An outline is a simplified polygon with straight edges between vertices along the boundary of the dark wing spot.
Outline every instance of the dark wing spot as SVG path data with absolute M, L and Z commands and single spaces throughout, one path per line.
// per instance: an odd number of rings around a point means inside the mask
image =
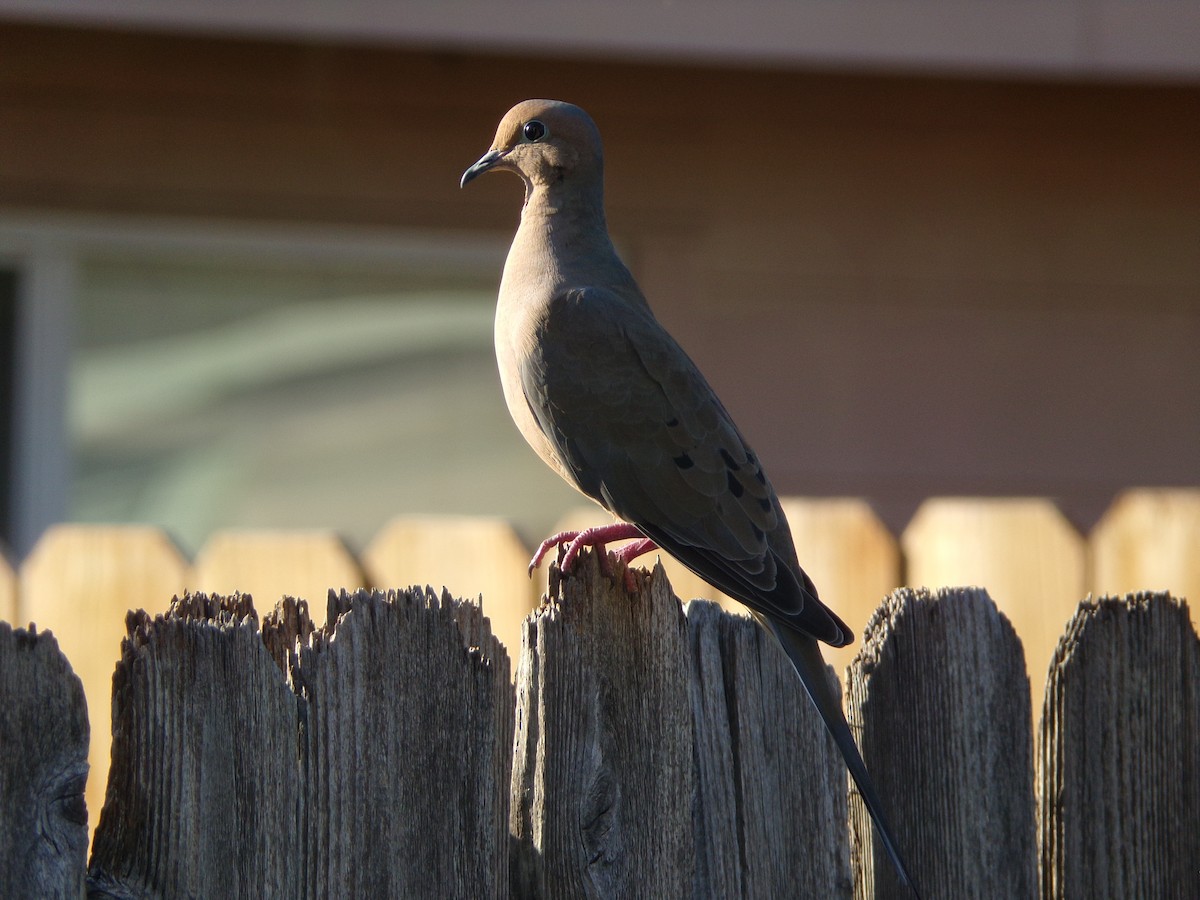
M 673 417 L 665 423 L 668 428 L 674 428 L 679 425 L 679 421 L 677 418 Z
M 738 471 L 740 467 L 739 466 L 728 452 L 722 447 L 719 452 L 727 467 L 732 471 Z
M 771 499 L 767 498 L 760 498 L 759 501 L 760 507 L 765 511 L 771 511 L 772 507 Z
M 733 495 L 735 497 L 741 497 L 744 492 L 744 489 L 740 482 L 736 479 L 731 471 L 727 473 L 727 485 L 729 490 Z
M 680 455 L 672 459 L 680 469 L 688 469 L 694 466 L 694 462 L 688 454 L 685 452 Z
M 760 484 L 766 486 L 766 477 L 753 452 L 744 447 L 746 456 L 746 464 L 754 469 L 755 477 Z

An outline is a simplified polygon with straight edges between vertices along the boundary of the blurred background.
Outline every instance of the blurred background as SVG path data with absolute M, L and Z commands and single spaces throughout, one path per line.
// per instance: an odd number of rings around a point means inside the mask
M 1063 7 L 945 2 L 924 18 L 894 4 L 614 4 L 582 6 L 451 4 L 50 1 L 0 1 L 0 318 L 3 322 L 1 456 L 7 470 L 0 533 L 19 558 L 53 521 L 158 523 L 193 553 L 216 526 L 330 526 L 359 546 L 400 510 L 509 516 L 532 539 L 576 502 L 522 445 L 504 412 L 489 346 L 494 289 L 522 199 L 517 179 L 494 176 L 460 193 L 457 176 L 486 149 L 500 115 L 522 97 L 553 96 L 583 104 L 605 133 L 611 229 L 657 311 L 704 369 L 762 456 L 782 493 L 866 497 L 894 530 L 932 493 L 1054 496 L 1072 522 L 1089 528 L 1122 486 L 1196 484 L 1200 470 L 1200 23 L 1194 6 L 1093 1 Z
M 609 220 L 616 242 L 662 320 L 700 364 L 764 462 L 787 504 L 802 559 L 830 602 L 860 634 L 883 594 L 898 584 L 984 584 L 1025 642 L 1036 716 L 1047 659 L 1086 591 L 1200 590 L 1200 5 L 1163 0 L 860 2 L 384 2 L 380 0 L 0 0 L 0 618 L 51 628 L 85 684 L 93 716 L 89 810 L 96 821 L 109 754 L 105 712 L 128 607 L 162 611 L 174 592 L 251 590 L 263 612 L 285 591 L 320 603 L 327 587 L 429 583 L 484 600 L 497 631 L 514 656 L 536 589 L 523 574 L 529 548 L 561 521 L 595 524 L 573 512 L 582 502 L 527 450 L 505 412 L 490 345 L 499 271 L 520 213 L 520 182 L 498 174 L 458 190 L 459 175 L 489 147 L 497 121 L 513 103 L 535 96 L 571 100 L 590 110 L 606 140 Z M 706 596 L 705 586 L 671 571 L 681 597 Z M 845 666 L 857 645 L 829 658 Z
M 159 524 L 192 554 L 216 527 L 328 527 L 359 548 L 397 512 L 488 513 L 512 519 L 528 540 L 542 534 L 578 500 L 527 451 L 505 415 L 489 347 L 493 297 L 522 196 L 517 179 L 495 175 L 459 192 L 458 175 L 488 147 L 497 121 L 512 103 L 534 95 L 569 99 L 590 110 L 606 138 L 610 227 L 660 316 L 704 369 L 764 460 L 782 494 L 864 497 L 896 532 L 925 497 L 942 494 L 1051 496 L 1077 528 L 1089 528 L 1122 487 L 1200 482 L 1200 14 L 1191 3 L 935 3 L 923 16 L 898 3 L 608 4 L 311 2 L 0 0 L 0 463 L 0 536 L 19 559 L 55 521 Z

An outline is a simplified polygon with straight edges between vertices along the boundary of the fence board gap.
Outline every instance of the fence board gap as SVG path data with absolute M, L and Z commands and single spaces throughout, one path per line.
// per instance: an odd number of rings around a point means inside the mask
M 85 887 L 86 858 L 89 836 L 84 791 L 88 768 L 89 723 L 83 687 L 51 633 L 15 628 L 0 621 L 0 775 L 0 893 L 7 897 L 82 897 Z
M 984 590 L 972 589 L 912 590 L 904 587 L 888 596 L 869 624 L 863 646 L 847 673 L 847 715 L 881 795 L 892 800 L 886 812 L 915 878 L 927 897 L 1038 897 L 1029 689 L 1020 639 Z M 851 797 L 851 845 L 856 867 L 856 898 L 904 897 L 856 791 Z
M 1200 641 L 1190 623 L 1188 605 L 1165 594 L 1140 594 L 1084 601 L 1070 622 L 1050 665 L 1039 744 L 1039 783 L 1042 893 L 1044 900 L 1146 897 L 1200 897 L 1200 676 Z

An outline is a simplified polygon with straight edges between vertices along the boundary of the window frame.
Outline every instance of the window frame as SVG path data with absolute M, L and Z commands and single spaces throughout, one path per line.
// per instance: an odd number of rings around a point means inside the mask
M 47 527 L 67 519 L 73 471 L 68 420 L 68 382 L 75 332 L 75 311 L 80 267 L 89 254 L 211 254 L 234 260 L 310 266 L 314 263 L 433 274 L 442 271 L 498 280 L 510 237 L 493 232 L 441 231 L 280 222 L 237 223 L 199 219 L 25 213 L 0 213 L 0 269 L 13 270 L 16 278 L 9 439 L 8 511 L 0 520 L 7 533 L 0 534 L 18 559 L 28 554 Z

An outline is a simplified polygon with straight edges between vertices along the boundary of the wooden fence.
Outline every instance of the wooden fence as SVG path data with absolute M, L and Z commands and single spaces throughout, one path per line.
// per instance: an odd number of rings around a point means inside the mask
M 265 608 L 284 595 L 321 600 L 330 586 L 387 588 L 416 583 L 447 587 L 455 596 L 482 597 L 494 633 L 510 649 L 520 645 L 521 623 L 546 587 L 544 571 L 532 582 L 524 573 L 530 550 L 506 521 L 482 518 L 412 517 L 392 522 L 356 557 L 330 532 L 219 532 L 190 563 L 161 531 L 145 527 L 62 526 L 49 532 L 15 573 L 0 557 L 0 619 L 52 629 L 80 678 L 92 709 L 107 708 L 126 610 L 141 607 L 154 614 L 166 611 L 169 597 L 187 591 L 221 594 L 248 593 Z M 898 585 L 984 585 L 1013 625 L 1024 646 L 1035 705 L 1040 703 L 1046 668 L 1062 630 L 1082 596 L 1152 589 L 1194 599 L 1200 596 L 1200 490 L 1134 490 L 1121 496 L 1085 540 L 1048 500 L 943 498 L 924 503 L 899 539 L 890 534 L 863 501 L 851 499 L 785 499 L 802 561 L 829 602 L 859 633 L 882 597 Z M 109 755 L 109 729 L 94 728 L 92 738 L 88 800 L 93 825 L 102 800 Z M 668 559 L 663 564 L 679 596 L 722 600 L 717 593 Z M 861 644 L 826 655 L 841 673 Z M 596 523 L 595 508 L 569 516 L 566 522 Z M 313 611 L 319 625 L 325 612 L 319 602 Z
M 304 601 L 285 600 L 260 621 L 247 597 L 184 596 L 164 615 L 129 613 L 112 687 L 112 766 L 89 864 L 82 791 L 89 726 L 81 687 L 51 636 L 0 626 L 0 809 L 0 883 L 8 896 L 90 897 L 658 897 L 902 898 L 836 753 L 782 653 L 754 623 L 700 600 L 681 607 L 659 567 L 632 596 L 603 576 L 590 552 L 576 577 L 552 580 L 548 599 L 525 623 L 514 687 L 508 655 L 475 605 L 422 589 L 331 595 L 324 626 L 313 626 Z M 1200 645 L 1185 604 L 1160 593 L 1081 603 L 1053 654 L 1040 730 L 1034 735 L 1021 643 L 984 590 L 900 590 L 889 595 L 872 618 L 847 682 L 847 711 L 926 898 L 1193 898 L 1200 894 Z

